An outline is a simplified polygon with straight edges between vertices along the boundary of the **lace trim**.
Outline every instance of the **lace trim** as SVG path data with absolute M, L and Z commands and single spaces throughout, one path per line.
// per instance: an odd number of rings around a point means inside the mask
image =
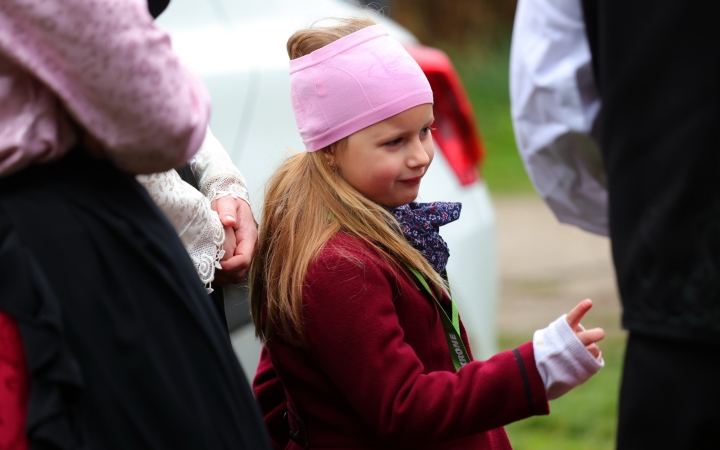
M 223 246 L 225 238 L 224 228 L 216 214 L 211 220 L 207 220 L 202 230 L 195 240 L 186 247 L 188 253 L 202 282 L 209 293 L 214 292 L 210 284 L 214 279 L 215 269 L 221 269 L 220 262 L 225 253 Z
M 218 174 L 208 179 L 202 190 L 204 195 L 208 198 L 210 202 L 222 197 L 229 195 L 236 199 L 239 198 L 249 203 L 249 195 L 243 180 L 233 175 L 227 174 Z

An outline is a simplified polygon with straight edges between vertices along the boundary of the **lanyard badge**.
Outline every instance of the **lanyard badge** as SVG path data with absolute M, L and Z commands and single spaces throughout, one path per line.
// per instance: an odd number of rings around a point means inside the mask
M 417 270 L 406 263 L 406 266 L 430 295 L 434 301 L 441 318 L 449 350 L 456 372 L 458 371 L 471 360 L 462 340 L 460 331 L 458 310 L 452 298 L 447 293 L 451 308 L 450 316 L 430 288 L 423 275 Z

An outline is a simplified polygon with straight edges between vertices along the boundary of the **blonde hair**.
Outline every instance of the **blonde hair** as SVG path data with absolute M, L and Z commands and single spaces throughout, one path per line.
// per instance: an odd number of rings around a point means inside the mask
M 290 344 L 301 345 L 304 341 L 302 289 L 309 266 L 329 240 L 339 232 L 345 232 L 376 247 L 382 256 L 390 263 L 402 269 L 403 262 L 417 269 L 437 293 L 446 287 L 445 282 L 420 253 L 406 241 L 396 220 L 384 207 L 367 198 L 352 187 L 327 163 L 326 152 L 340 158 L 347 145 L 347 137 L 319 151 L 298 153 L 288 158 L 270 178 L 266 192 L 256 255 L 250 270 L 250 292 L 252 316 L 258 338 L 268 340 L 278 328 Z M 297 32 L 289 40 L 287 46 L 291 59 L 307 54 L 353 32 L 374 24 L 371 19 L 340 19 L 341 24 L 333 27 L 305 29 Z

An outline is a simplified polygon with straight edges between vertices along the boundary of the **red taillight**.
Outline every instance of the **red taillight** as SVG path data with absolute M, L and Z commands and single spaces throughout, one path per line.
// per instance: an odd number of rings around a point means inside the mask
M 484 149 L 475 125 L 474 115 L 471 104 L 460 80 L 451 62 L 445 53 L 436 49 L 419 45 L 413 45 L 405 47 L 411 56 L 416 60 L 426 75 L 433 91 L 434 97 L 434 111 L 435 119 L 433 136 L 435 140 L 458 177 L 461 184 L 466 185 L 474 183 L 478 178 L 478 165 L 484 156 Z

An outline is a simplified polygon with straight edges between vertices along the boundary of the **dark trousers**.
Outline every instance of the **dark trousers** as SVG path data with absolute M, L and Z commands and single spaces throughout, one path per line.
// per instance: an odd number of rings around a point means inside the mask
M 620 397 L 617 445 L 618 450 L 658 449 L 720 449 L 720 345 L 673 341 L 651 337 L 630 332 L 627 345 Z

